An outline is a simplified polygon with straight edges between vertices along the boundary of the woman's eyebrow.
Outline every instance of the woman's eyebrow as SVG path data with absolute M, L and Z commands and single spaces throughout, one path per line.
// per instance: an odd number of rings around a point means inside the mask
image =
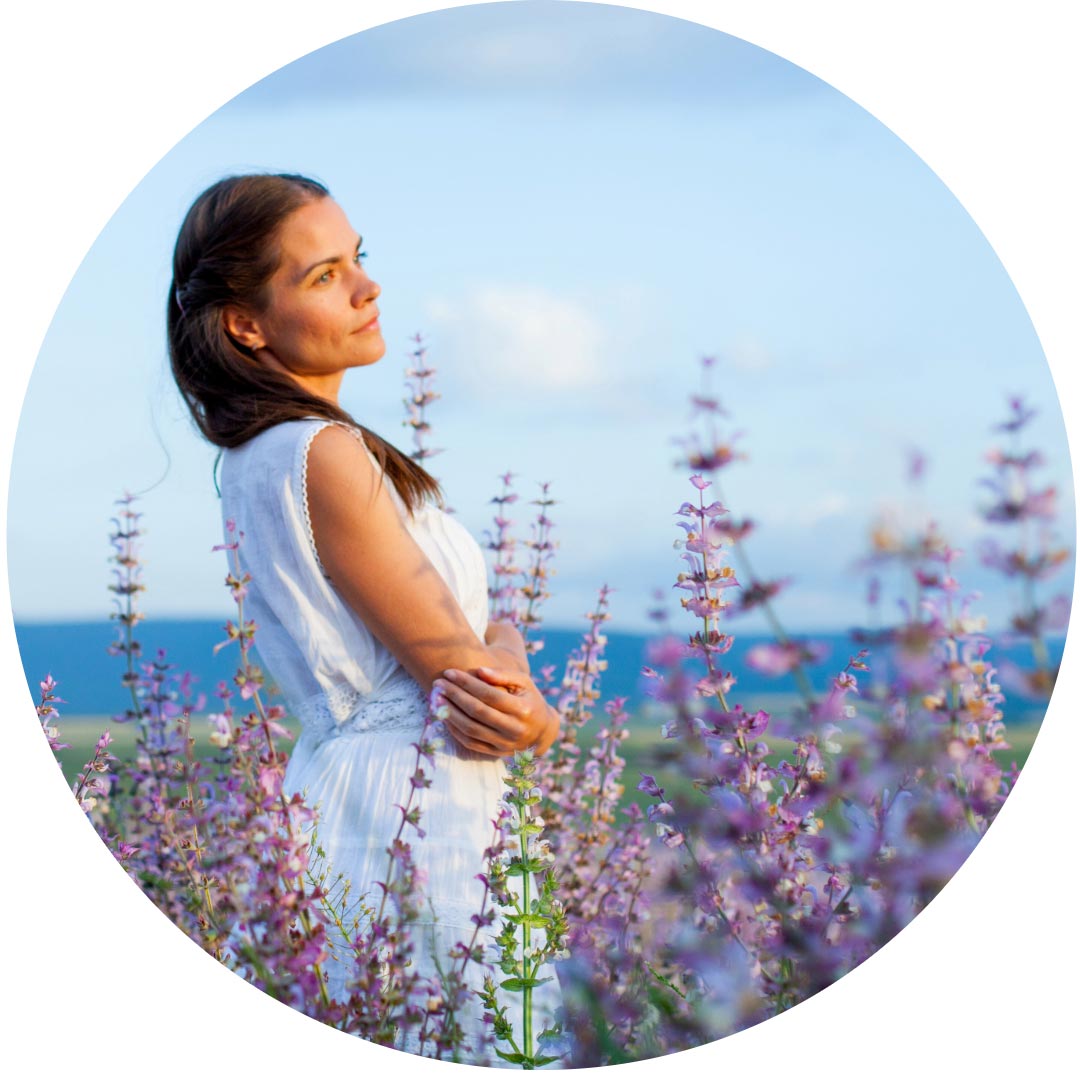
M 342 261 L 342 256 L 338 255 L 320 260 L 312 264 L 300 274 L 299 279 L 303 280 L 314 270 L 319 267 L 325 265 L 336 265 Z M 355 248 L 359 248 L 363 242 L 363 237 L 358 234 Z

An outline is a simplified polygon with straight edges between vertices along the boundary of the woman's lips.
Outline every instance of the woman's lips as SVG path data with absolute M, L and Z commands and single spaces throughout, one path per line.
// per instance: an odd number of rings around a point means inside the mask
M 368 332 L 379 329 L 378 315 L 372 321 L 359 328 L 356 332 L 361 333 Z

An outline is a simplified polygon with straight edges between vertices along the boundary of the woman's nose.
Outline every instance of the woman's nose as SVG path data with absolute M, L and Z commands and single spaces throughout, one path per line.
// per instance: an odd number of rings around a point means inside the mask
M 359 307 L 368 302 L 377 298 L 381 293 L 381 288 L 378 283 L 368 276 L 361 267 L 358 272 L 357 280 L 354 291 L 354 304 Z

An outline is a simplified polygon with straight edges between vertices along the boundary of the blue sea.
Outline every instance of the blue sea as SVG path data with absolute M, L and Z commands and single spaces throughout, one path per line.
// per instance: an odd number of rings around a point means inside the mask
M 49 673 L 58 682 L 56 693 L 65 701 L 60 712 L 67 717 L 112 715 L 123 711 L 130 699 L 120 682 L 126 659 L 108 654 L 108 646 L 115 640 L 117 623 L 106 621 L 15 624 L 25 674 L 33 699 L 39 699 L 39 682 Z M 153 659 L 158 649 L 165 649 L 167 662 L 196 676 L 198 688 L 207 694 L 210 709 L 216 704 L 213 694 L 219 680 L 231 681 L 239 656 L 235 643 L 214 654 L 213 646 L 226 638 L 222 623 L 214 620 L 147 620 L 137 627 L 144 662 Z M 647 635 L 609 632 L 605 653 L 608 665 L 600 684 L 602 701 L 617 696 L 627 696 L 631 712 L 646 700 L 640 670 L 646 662 Z M 772 639 L 761 635 L 741 635 L 734 624 L 735 645 L 723 659 L 725 670 L 734 670 L 739 677 L 731 701 L 748 701 L 761 696 L 798 693 L 792 676 L 771 678 L 752 671 L 741 659 L 753 645 Z M 829 656 L 807 670 L 816 689 L 824 688 L 862 646 L 843 633 L 798 634 L 829 645 Z M 554 664 L 560 680 L 568 655 L 581 644 L 583 630 L 547 629 L 541 633 L 545 647 L 533 662 L 534 674 L 544 664 Z M 1010 694 L 1004 709 L 1006 721 L 1015 723 L 1039 719 L 1042 707 L 1037 700 Z M 1032 665 L 1029 645 L 1002 646 L 994 644 L 986 657 L 995 667 L 1006 657 L 1025 668 Z M 1061 636 L 1048 642 L 1052 661 L 1059 664 L 1065 639 Z M 867 673 L 858 673 L 861 683 L 865 683 Z M 873 649 L 866 662 L 874 663 Z

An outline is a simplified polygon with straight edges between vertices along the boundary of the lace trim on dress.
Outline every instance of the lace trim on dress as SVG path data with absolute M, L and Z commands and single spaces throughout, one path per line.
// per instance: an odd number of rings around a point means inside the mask
M 305 435 L 299 450 L 299 500 L 301 505 L 305 532 L 310 548 L 320 572 L 329 579 L 319 557 L 315 543 L 310 513 L 308 497 L 308 458 L 311 444 L 315 436 L 331 423 L 327 422 L 314 427 Z
M 302 726 L 320 741 L 347 733 L 362 733 L 370 731 L 421 729 L 428 714 L 428 699 L 414 679 L 407 679 L 392 685 L 375 698 L 365 700 L 360 691 L 348 684 L 339 684 L 326 691 L 321 691 L 302 702 L 296 710 L 296 715 Z
M 327 427 L 336 426 L 343 428 L 355 437 L 374 464 L 378 467 L 378 462 L 368 447 L 362 433 L 355 428 L 337 421 L 326 420 L 313 427 L 305 435 L 298 449 L 299 459 L 297 475 L 299 484 L 298 500 L 302 509 L 303 521 L 306 538 L 320 573 L 331 583 L 332 579 L 321 562 L 315 542 L 310 513 L 308 494 L 308 461 L 310 449 L 314 437 Z

